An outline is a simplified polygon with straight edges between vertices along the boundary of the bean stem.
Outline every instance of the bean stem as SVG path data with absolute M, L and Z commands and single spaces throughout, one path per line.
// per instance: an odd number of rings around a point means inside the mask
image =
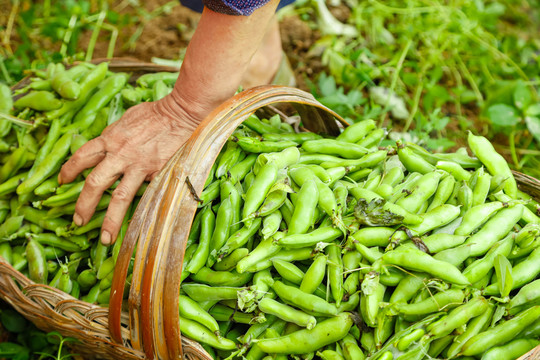
M 514 130 L 510 133 L 509 138 L 509 145 L 512 159 L 516 168 L 516 169 L 520 169 L 521 167 L 517 156 L 515 144 L 515 130 Z
M 32 128 L 34 124 L 34 122 L 21 119 L 18 118 L 7 114 L 0 113 L 0 119 L 8 120 L 9 121 L 19 126 L 27 128 Z
M 388 108 L 388 104 L 396 86 L 399 75 L 406 57 L 412 44 L 412 39 L 409 39 L 402 52 L 399 59 L 394 73 L 392 79 L 391 85 L 389 90 L 385 108 L 386 109 Z M 379 122 L 378 127 L 382 127 L 384 120 L 386 116 L 386 112 L 382 112 L 380 118 Z
M 86 61 L 90 61 L 92 58 L 96 43 L 101 29 L 103 25 L 104 20 L 107 13 L 105 9 L 100 12 L 94 28 L 92 33 L 90 41 L 88 45 L 88 49 L 86 53 L 85 60 Z

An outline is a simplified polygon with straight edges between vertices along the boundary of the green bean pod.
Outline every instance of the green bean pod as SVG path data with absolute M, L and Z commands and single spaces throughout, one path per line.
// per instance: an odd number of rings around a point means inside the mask
M 347 334 L 341 341 L 342 351 L 343 349 L 343 355 L 346 360 L 365 360 L 365 355 L 364 355 L 355 338 L 351 334 Z
M 231 350 L 236 349 L 236 344 L 232 341 L 228 339 L 224 338 L 219 338 L 210 330 L 196 321 L 191 320 L 180 316 L 180 331 L 187 336 L 194 340 L 199 342 L 208 344 L 214 348 L 224 350 Z
M 341 248 L 336 244 L 332 244 L 325 248 L 327 252 L 328 258 L 327 262 L 328 268 L 328 280 L 330 284 L 330 288 L 332 296 L 336 303 L 336 306 L 339 307 L 343 298 L 344 293 L 343 284 L 343 261 L 341 255 Z
M 197 302 L 186 296 L 179 295 L 179 308 L 180 316 L 198 322 L 206 327 L 217 335 L 219 334 L 219 327 L 217 321 L 200 306 Z
M 456 183 L 456 181 L 453 176 L 445 176 L 441 180 L 433 197 L 426 211 L 428 212 L 433 209 L 441 205 L 445 204 L 452 194 Z
M 366 148 L 362 146 L 356 144 L 341 142 L 337 140 L 331 139 L 322 139 L 318 140 L 313 140 L 307 141 L 302 144 L 302 149 L 308 152 L 319 153 L 329 155 L 334 155 L 341 156 L 348 159 L 354 159 L 360 157 L 368 152 Z
M 99 110 L 103 108 L 111 101 L 114 96 L 122 90 L 127 80 L 126 74 L 119 73 L 111 76 L 106 79 L 99 90 L 88 99 L 82 109 L 77 114 L 73 120 L 72 124 L 66 127 L 65 132 L 76 131 L 80 133 L 87 129 L 95 119 Z
M 267 239 L 272 236 L 278 231 L 280 226 L 282 222 L 283 216 L 281 211 L 277 210 L 267 216 L 263 218 L 262 224 L 262 228 L 260 230 L 260 234 L 262 235 L 263 239 Z
M 289 223 L 289 234 L 305 234 L 312 224 L 312 221 L 316 207 L 318 203 L 318 188 L 315 180 L 307 180 L 302 186 L 298 194 L 298 200 L 293 212 L 290 225 Z
M 495 215 L 488 220 L 480 230 L 469 238 L 463 245 L 471 245 L 471 256 L 479 256 L 485 254 L 494 243 L 507 235 L 513 227 L 521 218 L 524 206 L 518 203 L 517 205 L 499 210 Z
M 249 254 L 249 249 L 245 248 L 239 248 L 231 252 L 231 254 L 224 258 L 219 262 L 214 265 L 214 269 L 218 271 L 229 271 L 235 268 L 238 262 L 244 258 Z
M 512 290 L 522 286 L 530 282 L 536 278 L 540 273 L 540 248 L 536 248 L 526 259 L 522 261 L 515 265 L 512 269 L 512 274 L 513 284 L 511 288 Z M 499 295 L 501 290 L 496 282 L 486 288 L 484 291 L 485 294 L 490 295 Z
M 362 139 L 370 132 L 375 129 L 376 125 L 374 121 L 370 119 L 366 119 L 368 120 L 363 120 L 346 127 L 344 131 L 336 138 L 336 140 L 345 142 L 354 143 Z
M 506 161 L 501 155 L 497 153 L 489 140 L 481 136 L 475 136 L 469 131 L 468 140 L 469 146 L 478 159 L 482 162 L 489 172 L 493 175 L 503 175 L 506 179 L 504 183 L 504 190 L 506 194 L 513 198 L 517 198 L 517 186 L 516 181 Z
M 316 318 L 301 311 L 292 308 L 292 307 L 269 298 L 263 298 L 258 304 L 259 309 L 264 313 L 273 315 L 283 320 L 294 323 L 302 327 L 305 327 L 309 330 L 313 328 L 317 323 Z
M 196 301 L 221 300 L 233 300 L 237 299 L 237 292 L 244 288 L 234 287 L 214 287 L 202 284 L 192 283 L 182 283 L 181 287 L 190 298 Z
M 228 238 L 225 243 L 217 252 L 218 260 L 219 260 L 226 256 L 236 249 L 245 245 L 256 233 L 259 229 L 262 222 L 262 218 L 255 218 L 249 225 L 245 225 L 239 230 Z
M 73 81 L 72 77 L 70 73 L 63 71 L 65 72 L 59 72 L 54 75 L 50 81 L 51 87 L 63 98 L 70 100 L 76 100 L 79 96 L 81 91 L 80 86 L 77 82 Z
M 513 338 L 526 328 L 528 326 L 536 321 L 540 316 L 540 306 L 534 306 L 522 312 L 513 318 L 493 327 L 488 330 L 478 334 L 469 339 L 463 346 L 461 353 L 468 356 L 481 354 L 492 347 L 502 344 Z
M 240 147 L 245 151 L 249 153 L 265 153 L 282 151 L 290 147 L 294 147 L 298 145 L 295 141 L 261 141 L 257 139 L 248 137 L 238 136 L 233 139 L 233 141 L 237 142 Z
M 202 267 L 197 273 L 191 274 L 191 278 L 195 281 L 199 283 L 206 284 L 213 286 L 229 286 L 233 287 L 242 286 L 252 279 L 252 273 L 247 273 L 239 274 L 235 271 L 215 271 L 207 267 Z
M 431 164 L 422 157 L 418 155 L 408 146 L 402 148 L 398 148 L 398 155 L 400 160 L 405 167 L 409 172 L 417 172 L 422 174 L 426 174 L 431 173 L 435 170 L 435 166 Z
M 45 113 L 46 118 L 50 120 L 60 117 L 70 112 L 75 112 L 85 105 L 95 88 L 102 83 L 107 74 L 108 66 L 107 62 L 102 62 L 94 68 L 84 77 L 80 83 L 80 94 L 77 100 L 69 101 L 64 102 L 61 108 L 51 111 Z
M 403 315 L 407 318 L 414 318 L 428 314 L 459 305 L 463 302 L 465 295 L 463 291 L 459 289 L 452 289 L 437 293 L 435 295 L 431 296 L 426 299 L 416 303 L 409 304 L 398 302 L 395 305 L 397 312 Z
M 210 249 L 209 256 L 206 263 L 208 268 L 214 264 L 218 257 L 217 251 L 224 245 L 227 240 L 229 236 L 230 226 L 232 219 L 232 215 L 233 211 L 231 203 L 230 198 L 227 198 L 223 201 L 222 201 L 217 212 L 216 218 L 215 227 L 210 243 Z
M 484 257 L 475 261 L 470 265 L 463 270 L 463 274 L 471 283 L 475 283 L 479 281 L 493 268 L 494 264 L 495 257 L 498 255 L 508 256 L 510 253 L 514 242 L 511 233 L 508 236 L 493 245 L 493 246 Z
M 256 176 L 252 185 L 247 189 L 242 215 L 243 219 L 246 219 L 262 205 L 270 189 L 275 182 L 277 178 L 278 169 L 276 164 L 272 162 L 269 162 L 264 165 Z
M 484 313 L 489 307 L 486 299 L 482 297 L 476 297 L 468 302 L 454 309 L 446 316 L 436 322 L 429 325 L 427 329 L 430 334 L 438 338 L 448 335 L 455 329 L 467 323 L 471 319 Z
M 334 317 L 320 322 L 312 330 L 299 330 L 290 334 L 276 338 L 258 340 L 257 344 L 265 353 L 287 354 L 302 354 L 311 352 L 333 343 L 342 339 L 346 336 L 353 324 L 353 321 L 349 313 L 342 313 Z
M 265 259 L 269 258 L 273 255 L 278 253 L 282 246 L 276 244 L 275 240 L 280 238 L 284 233 L 276 233 L 274 236 L 261 241 L 257 247 L 244 258 L 239 261 L 236 266 L 237 273 L 242 273 L 246 271 L 253 266 L 259 262 Z
M 26 248 L 26 255 L 28 259 L 28 264 L 29 276 L 31 280 L 37 283 L 46 284 L 48 276 L 48 270 L 47 266 L 45 253 L 44 249 L 41 244 L 31 238 L 28 241 Z
M 403 267 L 407 269 L 429 273 L 451 283 L 465 285 L 470 283 L 465 276 L 454 266 L 448 263 L 438 260 L 423 252 L 413 246 L 402 246 L 393 251 L 385 253 L 381 258 L 383 262 Z
M 362 283 L 362 289 L 363 289 L 360 301 L 360 312 L 366 325 L 372 327 L 376 327 L 378 322 L 379 306 L 383 299 L 386 287 L 378 281 L 379 275 L 374 272 L 370 272 L 364 279 Z M 368 282 L 373 283 L 372 288 L 368 289 Z
M 22 97 L 14 102 L 14 107 L 19 109 L 24 108 L 30 108 L 34 110 L 41 111 L 50 111 L 60 109 L 63 105 L 61 100 L 57 99 L 55 95 L 48 91 L 33 91 Z
M 482 360 L 513 360 L 523 355 L 532 349 L 540 344 L 540 341 L 537 339 L 530 339 L 522 338 L 520 339 L 515 339 L 506 344 L 492 348 L 482 355 Z
M 511 300 L 507 306 L 511 309 L 529 303 L 537 302 L 540 298 L 540 279 L 536 280 L 523 286 L 519 291 Z
M 319 314 L 329 316 L 335 316 L 337 313 L 337 309 L 335 305 L 327 302 L 319 297 L 318 296 L 306 293 L 295 287 L 286 285 L 280 281 L 275 281 L 272 287 L 278 296 L 286 303 L 300 308 L 309 313 Z
M 436 191 L 442 174 L 438 172 L 431 172 L 424 175 L 417 181 L 412 193 L 396 201 L 396 204 L 404 208 L 413 213 L 417 213 L 423 203 L 424 204 Z
M 479 175 L 475 185 L 473 189 L 473 201 L 472 205 L 473 207 L 484 203 L 489 193 L 490 189 L 491 179 L 491 174 L 483 173 Z
M 438 228 L 448 224 L 458 217 L 460 213 L 460 209 L 459 207 L 447 204 L 443 204 L 419 216 L 423 217 L 423 221 L 419 224 L 411 226 L 408 226 L 408 228 L 412 234 L 416 236 L 424 234 L 436 228 Z
M 50 152 L 43 161 L 36 169 L 33 175 L 25 179 L 17 188 L 17 195 L 23 195 L 31 192 L 47 178 L 58 171 L 64 160 L 66 155 L 68 154 L 72 138 L 71 133 L 65 133 L 56 143 Z

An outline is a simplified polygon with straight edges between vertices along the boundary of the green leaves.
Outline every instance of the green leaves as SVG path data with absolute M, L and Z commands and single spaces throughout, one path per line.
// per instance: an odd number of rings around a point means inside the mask
M 512 271 L 512 266 L 507 258 L 501 254 L 498 254 L 495 258 L 494 263 L 497 276 L 497 281 L 502 297 L 507 297 L 512 289 L 513 284 Z
M 536 141 L 540 143 L 540 118 L 536 117 L 525 117 L 525 122 L 528 129 L 531 134 L 536 140 Z
M 30 359 L 30 353 L 29 349 L 17 344 L 8 342 L 2 342 L 0 345 L 0 358 L 5 359 L 22 360 L 26 360 Z
M 532 101 L 532 95 L 529 88 L 528 87 L 524 82 L 520 81 L 519 81 L 514 91 L 513 95 L 514 105 L 519 109 L 525 109 Z
M 24 331 L 27 327 L 28 323 L 24 317 L 12 309 L 3 309 L 0 314 L 0 321 L 3 327 L 8 331 L 14 333 L 20 333 Z
M 488 116 L 491 122 L 495 125 L 502 127 L 512 127 L 517 125 L 520 121 L 519 115 L 514 107 L 504 104 L 496 104 L 489 107 L 487 111 Z
M 354 212 L 355 217 L 359 223 L 371 226 L 389 226 L 399 224 L 401 224 L 403 220 L 403 216 L 397 215 L 383 208 L 387 200 L 381 199 L 374 199 L 368 203 L 365 199 L 360 198 Z

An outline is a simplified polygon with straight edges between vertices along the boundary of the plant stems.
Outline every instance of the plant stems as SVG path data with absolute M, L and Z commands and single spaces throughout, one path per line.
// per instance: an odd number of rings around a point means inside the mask
M 63 42 L 60 50 L 60 54 L 64 57 L 66 56 L 68 45 L 71 39 L 72 34 L 77 22 L 77 15 L 73 14 L 70 19 L 67 30 L 66 31 L 64 35 Z
M 92 33 L 91 38 L 89 42 L 85 58 L 85 61 L 89 61 L 93 58 L 93 54 L 99 33 L 103 25 L 103 22 L 107 13 L 106 10 L 102 10 L 99 14 L 99 15 Z
M 515 130 L 512 130 L 510 134 L 509 135 L 509 145 L 511 152 L 512 161 L 514 162 L 514 166 L 519 170 L 521 168 L 517 155 L 515 145 Z
M 389 91 L 388 96 L 385 107 L 387 109 L 390 98 L 393 93 L 399 77 L 399 74 L 402 68 L 407 54 L 412 44 L 412 39 L 409 39 L 402 52 L 399 59 L 394 73 L 392 79 L 391 85 Z M 378 126 L 381 127 L 383 123 L 386 113 L 383 112 L 381 115 Z

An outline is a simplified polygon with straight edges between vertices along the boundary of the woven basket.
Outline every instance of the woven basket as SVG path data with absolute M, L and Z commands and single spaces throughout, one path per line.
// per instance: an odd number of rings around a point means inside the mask
M 173 304 L 172 316 L 163 317 L 162 313 L 172 303 L 176 302 L 180 284 L 180 268 L 183 256 L 184 246 L 197 205 L 183 180 L 188 177 L 196 192 L 200 194 L 211 166 L 229 135 L 245 118 L 258 109 L 266 106 L 267 111 L 280 113 L 270 104 L 281 103 L 291 103 L 297 110 L 306 128 L 321 133 L 336 134 L 340 131 L 334 117 L 347 125 L 339 116 L 317 102 L 310 94 L 293 88 L 266 87 L 246 91 L 230 100 L 217 109 L 201 124 L 192 137 L 175 155 L 151 184 L 142 199 L 129 227 L 115 271 L 110 307 L 106 308 L 80 301 L 57 289 L 41 284 L 35 284 L 0 258 L 0 298 L 45 332 L 58 331 L 63 335 L 78 339 L 81 343 L 72 345 L 76 352 L 89 358 L 140 359 L 145 358 L 178 358 L 182 355 L 189 359 L 212 359 L 198 343 L 181 336 L 178 327 L 178 304 Z M 143 73 L 176 70 L 172 68 L 122 58 L 113 60 L 109 67 L 113 71 L 125 71 L 134 74 L 132 80 Z M 127 268 L 133 248 L 139 239 L 130 295 L 128 312 L 122 311 L 122 296 Z M 163 291 L 165 269 L 179 276 L 168 276 L 168 281 L 176 282 L 174 296 Z M 30 81 L 26 78 L 16 85 L 14 89 L 24 87 Z M 156 255 L 168 253 L 168 257 Z
M 347 127 L 342 118 L 316 101 L 311 95 L 298 89 L 272 86 L 264 86 L 245 91 L 230 99 L 215 110 L 204 120 L 184 146 L 176 153 L 149 186 L 138 206 L 123 243 L 114 274 L 109 308 L 104 308 L 77 300 L 65 293 L 45 285 L 35 284 L 0 258 L 0 298 L 8 302 L 20 313 L 44 331 L 58 331 L 63 335 L 80 339 L 80 345 L 75 345 L 76 351 L 86 356 L 122 359 L 139 359 L 143 358 L 176 359 L 181 358 L 207 360 L 211 358 L 198 343 L 181 336 L 179 328 L 178 297 L 182 262 L 190 226 L 197 208 L 196 195 L 200 194 L 211 167 L 225 142 L 237 126 L 258 109 L 276 113 L 272 105 L 288 103 L 295 107 L 305 128 L 318 133 L 337 134 L 339 130 L 338 122 Z M 122 311 L 123 292 L 130 258 L 137 244 L 137 249 L 128 303 L 128 312 Z M 121 71 L 132 71 L 138 68 L 142 72 L 164 71 L 171 70 L 151 64 L 127 63 L 123 58 Z M 529 188 L 540 189 L 540 181 L 531 178 L 524 181 L 517 175 L 518 184 L 526 184 L 523 190 L 539 199 L 540 195 Z M 539 359 L 540 348 L 521 358 L 529 360 Z M 113 62 L 111 69 L 117 68 Z

